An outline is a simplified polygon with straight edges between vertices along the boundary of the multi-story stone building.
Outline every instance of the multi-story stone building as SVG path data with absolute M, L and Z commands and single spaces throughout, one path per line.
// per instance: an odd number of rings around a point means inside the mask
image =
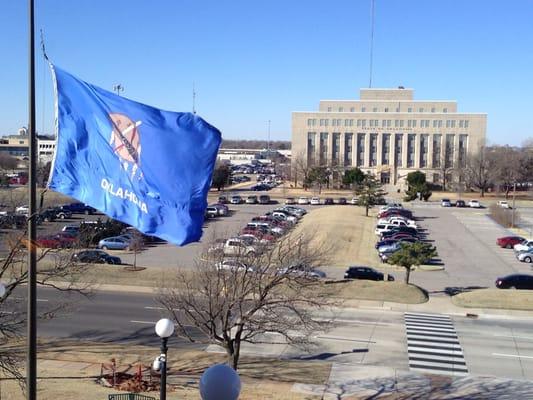
M 364 171 L 376 174 L 384 184 L 401 184 L 409 172 L 420 170 L 425 172 L 429 181 L 440 182 L 442 174 L 449 175 L 466 161 L 466 154 L 474 152 L 485 144 L 486 124 L 486 113 L 461 113 L 457 111 L 457 101 L 435 100 L 413 100 L 413 90 L 400 87 L 396 89 L 360 89 L 360 100 L 321 100 L 318 111 L 292 113 L 292 162 L 297 163 L 303 160 L 307 165 L 328 166 L 336 171 L 357 167 Z

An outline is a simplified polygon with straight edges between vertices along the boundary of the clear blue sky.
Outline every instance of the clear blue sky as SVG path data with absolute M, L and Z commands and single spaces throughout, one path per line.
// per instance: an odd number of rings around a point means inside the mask
M 119 81 L 125 88 L 124 95 L 141 102 L 176 111 L 190 111 L 192 107 L 192 82 L 196 83 L 198 113 L 221 130 L 226 138 L 266 138 L 267 120 L 272 120 L 272 139 L 291 139 L 291 111 L 316 110 L 320 99 L 353 99 L 358 97 L 358 88 L 368 86 L 370 0 L 293 1 L 109 0 L 74 1 L 56 0 L 36 0 L 36 29 L 44 28 L 48 53 L 56 64 L 87 81 L 109 89 Z M 374 78 L 374 87 L 413 87 L 416 99 L 450 99 L 459 101 L 459 111 L 488 113 L 488 139 L 490 143 L 519 144 L 533 134 L 533 0 L 457 0 L 439 1 L 417 0 L 376 0 Z M 0 2 L 0 50 L 2 64 L 0 72 L 0 134 L 11 134 L 27 122 L 27 1 Z M 37 66 L 37 129 L 51 134 L 53 123 L 53 101 L 50 77 L 40 57 Z

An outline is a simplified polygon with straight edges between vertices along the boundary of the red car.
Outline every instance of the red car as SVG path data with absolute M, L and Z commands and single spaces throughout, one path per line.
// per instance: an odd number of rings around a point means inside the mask
M 40 237 L 36 239 L 36 245 L 41 248 L 49 248 L 56 249 L 60 247 L 61 247 L 61 243 L 57 238 L 48 236 L 46 237 Z
M 60 242 L 60 247 L 69 248 L 67 247 L 72 247 L 78 240 L 77 236 L 67 232 L 61 232 L 52 237 Z
M 524 239 L 523 237 L 515 236 L 505 236 L 507 237 L 502 237 L 497 239 L 496 242 L 497 245 L 503 248 L 507 248 L 510 249 L 514 247 L 514 245 L 521 243 Z

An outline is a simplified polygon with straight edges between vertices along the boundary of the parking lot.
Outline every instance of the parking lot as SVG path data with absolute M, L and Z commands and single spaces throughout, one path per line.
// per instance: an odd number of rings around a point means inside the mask
M 519 262 L 511 249 L 503 249 L 496 245 L 496 238 L 512 234 L 507 229 L 503 228 L 491 219 L 485 209 L 453 208 L 444 208 L 434 205 L 413 206 L 416 217 L 420 219 L 420 223 L 426 228 L 433 243 L 437 247 L 440 258 L 444 267 L 444 271 L 416 272 L 412 274 L 412 282 L 419 285 L 432 292 L 442 291 L 445 287 L 467 287 L 471 286 L 494 287 L 495 278 L 514 273 L 531 273 L 531 264 Z

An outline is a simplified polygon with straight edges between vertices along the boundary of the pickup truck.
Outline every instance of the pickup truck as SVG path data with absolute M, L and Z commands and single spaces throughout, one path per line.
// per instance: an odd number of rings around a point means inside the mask
M 229 238 L 225 243 L 223 249 L 223 254 L 226 256 L 238 257 L 239 256 L 252 256 L 256 254 L 258 250 L 256 247 L 248 244 L 245 241 L 238 238 Z

